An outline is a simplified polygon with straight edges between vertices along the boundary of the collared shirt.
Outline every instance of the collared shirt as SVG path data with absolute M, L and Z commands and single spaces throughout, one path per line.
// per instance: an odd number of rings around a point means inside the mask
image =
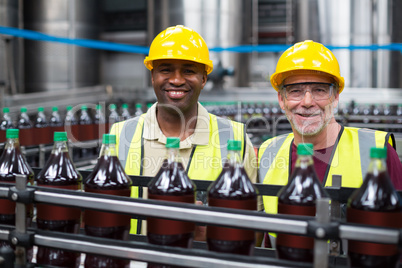
M 166 138 L 159 126 L 156 115 L 157 109 L 157 102 L 150 107 L 145 116 L 142 136 L 144 140 L 143 176 L 155 176 L 159 170 L 166 156 L 164 153 L 165 152 Z M 188 165 L 190 160 L 190 156 L 194 146 L 199 145 L 207 145 L 209 141 L 210 126 L 209 121 L 210 119 L 208 111 L 198 102 L 198 110 L 196 126 L 195 125 L 194 133 L 184 140 L 180 142 L 180 156 L 185 169 Z M 243 163 L 246 172 L 252 182 L 256 184 L 257 176 L 257 161 L 254 149 L 248 136 L 246 134 L 246 150 Z M 258 197 L 258 211 L 264 210 L 261 196 Z M 143 221 L 141 234 L 146 234 L 146 225 Z M 143 198 L 148 198 L 148 193 L 147 188 L 144 188 L 143 194 Z
M 155 103 L 148 111 L 145 116 L 144 121 L 143 140 L 144 138 L 144 151 L 143 176 L 155 176 L 159 170 L 166 155 L 160 153 L 165 151 L 166 137 L 161 130 L 157 121 L 156 112 L 157 103 Z M 199 145 L 207 145 L 209 141 L 210 126 L 209 122 L 210 118 L 208 112 L 202 105 L 198 103 L 198 112 L 196 126 L 192 135 L 180 142 L 180 155 L 182 159 L 183 166 L 187 168 L 190 158 L 191 152 L 194 146 Z M 257 173 L 256 156 L 251 142 L 247 135 L 247 143 L 244 161 L 244 167 L 250 179 L 253 183 L 256 183 Z

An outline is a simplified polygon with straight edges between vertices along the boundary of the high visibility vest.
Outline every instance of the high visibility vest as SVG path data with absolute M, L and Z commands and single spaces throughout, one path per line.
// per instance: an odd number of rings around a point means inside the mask
M 208 145 L 197 145 L 193 147 L 187 168 L 187 173 L 190 179 L 203 180 L 215 180 L 220 174 L 222 170 L 222 162 L 227 156 L 227 141 L 230 139 L 240 140 L 242 144 L 241 154 L 243 161 L 246 150 L 246 134 L 244 124 L 236 122 L 209 114 L 209 141 Z M 116 135 L 116 148 L 119 160 L 128 175 L 139 176 L 143 175 L 144 146 L 143 131 L 145 114 L 122 122 L 114 124 L 111 129 L 110 134 Z M 140 233 L 141 228 L 136 219 L 132 219 L 130 233 Z M 133 186 L 131 190 L 131 197 L 135 198 L 139 198 L 139 188 Z M 160 157 L 164 157 L 163 153 Z
M 337 138 L 323 182 L 324 187 L 332 186 L 332 175 L 342 175 L 342 187 L 359 188 L 363 181 L 363 175 L 366 174 L 370 160 L 370 147 L 382 147 L 386 146 L 388 141 L 393 147 L 395 143 L 393 135 L 385 132 L 367 129 L 363 129 L 348 127 L 342 127 L 341 131 Z M 261 146 L 258 153 L 259 173 L 260 183 L 275 185 L 287 185 L 291 167 L 291 148 L 294 138 L 293 133 L 279 136 L 266 141 Z M 278 198 L 275 196 L 263 196 L 264 207 L 266 212 L 276 214 L 278 207 Z

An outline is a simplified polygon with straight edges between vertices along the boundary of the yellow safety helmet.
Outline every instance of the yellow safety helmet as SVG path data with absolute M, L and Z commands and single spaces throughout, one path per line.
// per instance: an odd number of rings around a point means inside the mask
M 277 64 L 275 73 L 271 75 L 270 80 L 272 85 L 276 91 L 278 91 L 284 80 L 291 75 L 299 72 L 300 71 L 312 71 L 314 72 L 319 71 L 331 75 L 337 83 L 339 88 L 339 93 L 341 93 L 344 87 L 344 79 L 340 74 L 340 70 L 338 62 L 334 55 L 331 51 L 321 44 L 307 39 L 306 41 L 297 43 L 285 51 L 281 56 Z
M 207 74 L 211 73 L 213 69 L 213 65 L 212 60 L 209 59 L 209 50 L 203 38 L 198 33 L 191 29 L 178 24 L 178 26 L 170 27 L 158 34 L 154 39 L 150 47 L 149 54 L 144 60 L 144 64 L 149 70 L 153 70 L 153 61 L 161 59 L 176 59 L 193 61 L 199 63 L 204 64 Z

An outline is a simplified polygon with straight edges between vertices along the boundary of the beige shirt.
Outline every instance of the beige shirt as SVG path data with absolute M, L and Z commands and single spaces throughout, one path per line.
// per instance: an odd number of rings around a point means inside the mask
M 146 114 L 144 120 L 144 129 L 143 133 L 144 145 L 144 153 L 143 176 L 155 176 L 159 170 L 165 157 L 166 151 L 165 147 L 166 141 L 166 137 L 162 132 L 156 118 L 156 102 Z M 209 122 L 210 118 L 206 109 L 200 104 L 198 104 L 198 113 L 196 126 L 193 134 L 183 141 L 180 142 L 180 155 L 182 159 L 183 166 L 186 168 L 188 164 L 191 152 L 194 146 L 199 145 L 207 145 L 209 141 L 210 126 Z M 247 143 L 244 161 L 244 166 L 247 173 L 252 182 L 256 184 L 257 172 L 257 162 L 255 152 L 251 142 L 247 135 Z
M 147 112 L 144 119 L 144 127 L 143 131 L 144 147 L 143 176 L 155 176 L 159 170 L 166 156 L 166 150 L 165 146 L 166 142 L 166 137 L 162 132 L 157 121 L 156 112 L 157 103 L 155 103 Z M 186 139 L 180 142 L 180 156 L 185 169 L 188 165 L 193 147 L 197 145 L 207 145 L 209 141 L 210 124 L 209 123 L 210 118 L 208 112 L 202 105 L 198 103 L 198 113 L 196 126 L 193 134 Z M 244 160 L 244 166 L 247 174 L 252 182 L 256 184 L 257 176 L 257 161 L 254 149 L 248 136 L 246 134 L 246 150 Z M 143 221 L 141 234 L 146 234 L 146 223 Z M 263 210 L 262 200 L 259 197 L 258 206 L 258 210 Z M 148 196 L 148 192 L 146 188 L 144 188 L 143 197 L 145 200 Z

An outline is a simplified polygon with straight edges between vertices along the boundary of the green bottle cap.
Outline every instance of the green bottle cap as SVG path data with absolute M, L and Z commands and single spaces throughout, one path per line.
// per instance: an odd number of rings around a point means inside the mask
M 114 104 L 110 104 L 109 108 L 111 109 L 109 110 L 115 110 L 116 109 L 116 105 Z
M 39 112 L 43 112 L 44 111 L 44 107 L 38 107 L 37 110 Z
M 380 148 L 372 147 L 370 150 L 370 158 L 377 158 L 386 159 L 387 155 L 387 149 L 386 147 Z
M 142 104 L 141 103 L 138 103 L 134 106 L 137 108 L 141 108 L 142 106 Z
M 237 140 L 228 140 L 227 147 L 228 150 L 240 151 L 241 149 L 241 141 Z
M 57 141 L 67 141 L 67 133 L 65 132 L 54 132 L 54 139 L 55 143 Z
M 3 113 L 9 113 L 9 108 L 8 107 L 4 107 L 3 109 Z
M 167 137 L 166 144 L 166 148 L 179 148 L 180 146 L 180 139 L 177 137 Z
M 102 108 L 102 105 L 98 104 L 97 106 L 96 104 L 96 109 L 99 110 L 103 109 Z
M 312 156 L 314 152 L 313 148 L 313 144 L 309 143 L 300 143 L 297 147 L 297 154 L 300 155 L 308 155 Z
M 6 138 L 9 139 L 13 139 L 18 138 L 19 134 L 19 129 L 7 129 L 6 132 Z
M 27 112 L 27 108 L 25 107 L 21 107 L 21 110 L 20 108 L 21 113 L 23 113 Z
M 82 105 L 81 108 L 81 110 L 87 110 L 87 106 L 86 105 Z
M 148 103 L 147 106 L 149 108 L 154 104 L 152 103 Z
M 128 108 L 128 104 L 127 103 L 123 103 L 122 106 L 122 108 L 126 108 L 124 109 Z
M 67 112 L 68 111 L 71 111 L 72 109 L 72 105 L 71 107 L 70 105 L 66 107 Z
M 53 112 L 58 111 L 58 107 L 57 106 L 53 106 L 52 109 Z
M 103 134 L 103 144 L 116 144 L 116 135 L 107 134 Z

